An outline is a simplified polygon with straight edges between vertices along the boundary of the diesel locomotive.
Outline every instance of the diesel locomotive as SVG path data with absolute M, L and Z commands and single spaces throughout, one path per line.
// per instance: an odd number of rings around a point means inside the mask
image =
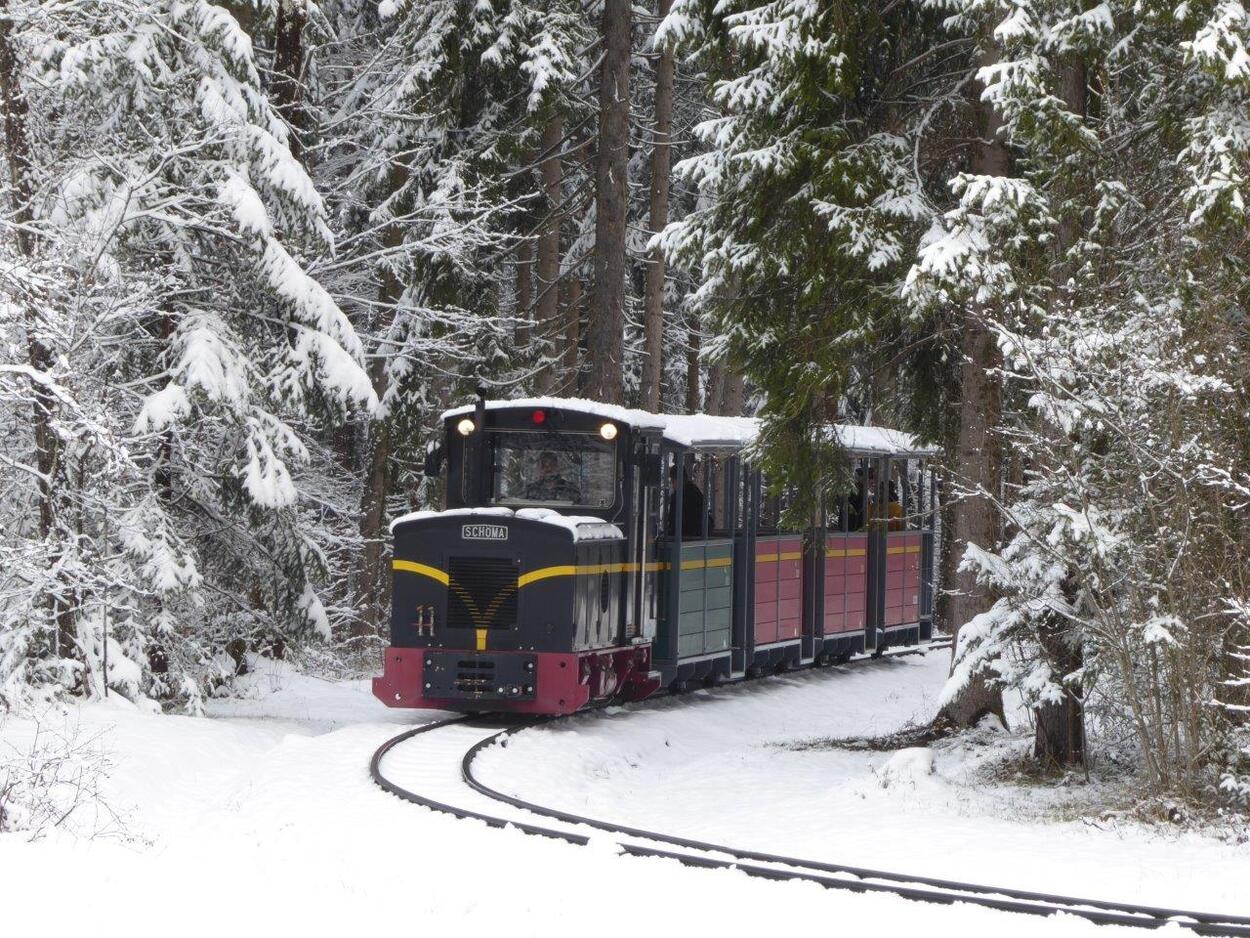
M 785 495 L 771 496 L 766 481 L 747 456 L 759 424 L 752 418 L 654 414 L 582 400 L 541 398 L 507 401 L 482 401 L 443 414 L 443 444 L 430 452 L 425 471 L 445 478 L 446 510 L 410 513 L 393 521 L 393 595 L 390 645 L 372 691 L 390 707 L 564 715 L 592 706 L 849 658 L 853 654 L 928 640 L 931 635 L 934 487 L 926 462 L 935 452 L 905 433 L 874 427 L 832 427 L 853 465 L 851 491 L 825 505 L 803 531 L 781 527 Z

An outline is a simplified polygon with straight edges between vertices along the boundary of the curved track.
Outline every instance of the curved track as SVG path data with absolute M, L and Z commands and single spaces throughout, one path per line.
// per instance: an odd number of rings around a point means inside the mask
M 941 904 L 966 903 L 1006 911 L 1045 916 L 1063 912 L 1096 922 L 1155 929 L 1173 922 L 1201 935 L 1250 937 L 1250 918 L 1228 915 L 1106 901 L 991 886 L 809 860 L 737 848 L 589 818 L 513 797 L 486 785 L 473 774 L 473 761 L 482 750 L 535 723 L 509 724 L 487 718 L 459 717 L 418 726 L 387 741 L 373 754 L 369 772 L 380 787 L 402 799 L 459 818 L 477 820 L 494 827 L 512 826 L 527 833 L 585 846 L 596 831 L 613 835 L 622 852 L 636 856 L 669 858 L 693 867 L 733 869 L 764 879 L 812 881 L 830 889 L 888 893 L 912 900 Z

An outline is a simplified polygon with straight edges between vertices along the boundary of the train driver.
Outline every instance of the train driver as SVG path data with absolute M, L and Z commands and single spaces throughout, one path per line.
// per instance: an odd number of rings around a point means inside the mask
M 538 475 L 525 488 L 525 498 L 536 501 L 580 503 L 582 499 L 580 490 L 577 485 L 560 474 L 558 458 L 554 452 L 545 451 L 540 454 L 537 465 Z

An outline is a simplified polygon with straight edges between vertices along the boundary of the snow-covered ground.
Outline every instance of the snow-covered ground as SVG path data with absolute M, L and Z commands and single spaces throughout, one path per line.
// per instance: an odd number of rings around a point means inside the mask
M 1063 894 L 1240 914 L 1250 913 L 1250 845 L 1225 843 L 1207 836 L 1081 816 L 1099 799 L 1131 800 L 1131 780 L 1090 790 L 1083 785 L 1025 786 L 987 770 L 1012 749 L 1001 741 L 941 743 L 932 748 L 882 752 L 812 746 L 813 741 L 886 733 L 930 718 L 950 660 L 945 652 L 857 663 L 840 674 L 808 672 L 733 689 L 656 702 L 641 710 L 575 719 L 527 731 L 478 757 L 476 773 L 488 785 L 531 801 L 606 820 L 790 856 Z M 557 805 L 547 792 L 564 792 Z
M 278 671 L 253 677 L 248 699 L 215 702 L 210 719 L 147 714 L 115 699 L 43 719 L 44 728 L 74 736 L 108 755 L 102 793 L 127 832 L 87 839 L 56 830 L 33 844 L 18 835 L 0 835 L 0 904 L 5 934 L 128 934 L 156 927 L 175 935 L 450 933 L 452 929 L 505 935 L 684 933 L 696 930 L 733 934 L 835 926 L 848 932 L 1055 935 L 1122 933 L 1070 918 L 1038 919 L 964 906 L 934 907 L 887 896 L 828 892 L 812 884 L 766 882 L 728 871 L 686 869 L 671 862 L 618 856 L 607 841 L 580 848 L 435 814 L 386 796 L 368 779 L 367 761 L 375 746 L 404 727 L 439 716 L 388 711 L 370 697 L 366 682 L 330 682 Z M 944 655 L 795 676 L 526 731 L 505 748 L 483 754 L 480 771 L 489 781 L 550 805 L 814 857 L 1243 912 L 1247 848 L 1038 819 L 1029 791 L 967 780 L 975 754 L 940 751 L 931 776 L 923 755 L 787 749 L 788 744 L 820 736 L 887 731 L 927 714 L 943 678 Z M 10 718 L 0 729 L 0 750 L 29 744 L 31 721 Z

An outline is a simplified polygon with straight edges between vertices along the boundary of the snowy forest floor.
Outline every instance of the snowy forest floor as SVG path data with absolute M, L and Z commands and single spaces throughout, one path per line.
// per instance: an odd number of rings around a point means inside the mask
M 380 792 L 368 778 L 367 761 L 375 746 L 403 728 L 440 715 L 389 711 L 370 696 L 367 681 L 326 681 L 275 666 L 248 677 L 237 698 L 214 701 L 207 719 L 147 714 L 116 698 L 41 718 L 40 735 L 76 740 L 79 761 L 105 760 L 98 782 L 108 813 L 76 812 L 76 832 L 55 828 L 33 843 L 18 834 L 0 836 L 0 881 L 9 933 L 132 934 L 137 921 L 158 922 L 182 935 L 282 933 L 347 934 L 471 926 L 475 932 L 516 935 L 565 934 L 592 922 L 597 933 L 720 931 L 788 930 L 835 919 L 851 929 L 976 934 L 1116 934 L 1115 930 L 1068 918 L 1041 920 L 963 906 L 934 907 L 887 896 L 828 892 L 812 884 L 759 882 L 734 872 L 686 869 L 669 862 L 618 856 L 605 841 L 580 848 L 432 814 Z M 819 741 L 854 735 L 887 733 L 928 716 L 946 674 L 945 652 L 806 673 L 590 715 L 527 731 L 480 756 L 479 773 L 486 782 L 538 802 L 608 819 L 806 857 L 1059 892 L 1243 913 L 1250 848 L 1230 827 L 1207 833 L 1131 821 L 1131 781 L 1110 773 L 1091 782 L 1025 783 L 1005 767 L 1026 742 L 1021 735 L 990 735 L 897 752 L 846 750 Z M 35 723 L 11 717 L 0 728 L 0 759 L 30 748 Z

